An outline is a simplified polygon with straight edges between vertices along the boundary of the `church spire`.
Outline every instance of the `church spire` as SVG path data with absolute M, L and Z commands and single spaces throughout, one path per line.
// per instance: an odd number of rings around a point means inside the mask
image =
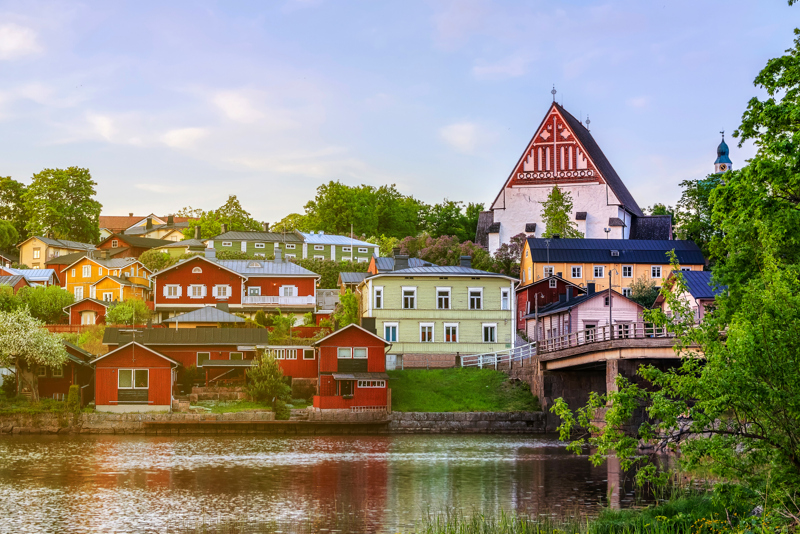
M 714 164 L 715 168 L 715 174 L 723 173 L 732 170 L 732 163 L 729 157 L 729 149 L 724 140 L 724 130 L 720 132 L 722 136 L 722 140 L 717 149 L 717 158 Z

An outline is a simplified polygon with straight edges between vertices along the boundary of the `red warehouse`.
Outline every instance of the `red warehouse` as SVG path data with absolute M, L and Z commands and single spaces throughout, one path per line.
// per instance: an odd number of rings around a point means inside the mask
M 567 292 L 571 290 L 570 297 L 575 297 L 586 293 L 586 289 L 565 280 L 558 273 L 526 285 L 517 287 L 516 291 L 517 305 L 517 315 L 516 319 L 518 331 L 525 331 L 527 322 L 524 316 L 535 313 L 537 307 L 541 309 L 550 304 L 566 299 Z
M 130 412 L 171 411 L 172 403 L 172 391 L 179 363 L 163 354 L 136 342 L 132 341 L 92 361 L 95 366 L 95 405 L 97 411 L 114 412 Z
M 352 411 L 368 411 L 389 410 L 391 401 L 385 365 L 386 359 L 385 352 L 390 343 L 355 324 L 352 324 L 317 341 L 314 345 L 317 349 L 319 360 L 319 395 L 313 397 L 313 406 L 317 409 L 348 409 Z
M 39 395 L 42 398 L 53 398 L 61 400 L 65 399 L 71 385 L 77 385 L 82 388 L 87 387 L 91 388 L 93 372 L 90 362 L 95 356 L 70 343 L 63 342 L 68 358 L 64 365 L 59 367 L 37 366 L 37 379 Z

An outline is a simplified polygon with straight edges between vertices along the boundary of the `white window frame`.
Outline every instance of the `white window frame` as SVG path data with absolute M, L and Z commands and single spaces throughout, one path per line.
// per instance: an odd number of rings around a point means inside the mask
M 34 248 L 33 251 L 33 259 L 40 259 L 41 257 L 41 252 L 40 248 Z
M 353 359 L 365 360 L 368 359 L 368 348 L 366 347 L 354 347 L 353 350 Z M 363 356 L 358 356 L 356 355 L 357 351 L 363 351 Z
M 248 286 L 247 289 L 247 296 L 261 296 L 261 289 L 263 289 L 259 286 Z
M 582 279 L 583 277 L 582 266 L 578 266 L 576 265 L 570 267 L 570 272 L 572 280 L 573 279 Z M 576 274 L 576 269 L 577 271 L 577 277 Z
M 285 359 L 288 360 L 297 360 L 297 349 L 284 349 L 285 351 Z
M 419 324 L 419 339 L 420 343 L 435 343 L 435 323 L 426 322 Z M 423 329 L 430 329 L 430 340 L 423 340 Z
M 149 369 L 134 368 L 136 369 L 118 369 L 118 374 L 117 389 L 149 389 Z M 119 377 L 119 373 L 123 371 L 131 371 L 131 387 L 126 387 L 120 386 Z M 147 375 L 147 387 L 136 386 L 136 371 L 144 371 Z
M 176 299 L 181 297 L 182 293 L 182 287 L 178 284 L 168 284 L 164 286 L 164 297 L 168 299 Z M 169 294 L 174 290 L 174 295 Z
M 324 245 L 314 245 L 314 250 L 317 251 L 324 251 Z
M 103 274 L 103 267 L 98 267 L 98 276 L 102 276 Z
M 374 292 L 373 301 L 373 305 L 374 309 L 383 309 L 383 286 L 375 286 L 373 292 Z
M 325 257 L 321 255 L 314 255 L 313 258 L 315 260 L 324 261 L 325 259 Z
M 264 243 L 254 243 L 254 248 L 257 249 L 264 249 L 266 248 L 266 244 Z
M 360 247 L 357 249 L 358 253 L 369 253 L 368 248 L 364 247 Z
M 279 296 L 284 297 L 297 297 L 298 295 L 298 290 L 297 286 L 291 285 L 282 285 L 279 289 Z M 286 289 L 291 289 L 291 294 L 284 294 Z
M 40 378 L 46 378 L 47 376 L 47 367 L 43 365 L 39 365 L 37 369 L 37 377 Z
M 622 268 L 622 278 L 633 278 L 633 274 L 634 270 L 633 265 L 623 265 Z M 625 275 L 626 269 L 629 269 L 629 274 Z
M 102 300 L 105 302 L 113 302 L 113 298 L 114 296 L 113 291 L 106 291 L 102 292 Z
M 342 252 L 351 252 L 351 247 L 347 246 L 343 246 L 342 248 Z
M 452 287 L 436 287 L 436 309 L 445 310 L 452 309 Z M 447 306 L 444 307 L 440 306 L 440 292 L 446 292 L 446 300 Z
M 598 279 L 604 279 L 605 277 L 605 266 L 593 266 L 593 277 L 595 280 Z M 598 269 L 600 274 L 598 275 Z
M 232 246 L 232 242 L 230 241 L 223 241 L 222 244 L 223 247 L 230 247 Z
M 630 298 L 632 294 L 632 291 L 630 287 L 623 287 L 622 290 L 622 295 L 628 298 Z
M 357 262 L 360 263 L 365 263 L 369 261 L 369 259 L 364 257 L 359 257 L 358 259 L 357 257 Z
M 89 265 L 85 265 L 83 266 L 82 267 L 82 278 L 90 278 L 91 276 L 91 266 Z
M 202 274 L 202 268 L 198 266 L 197 266 L 192 269 L 192 274 Z
M 448 343 L 459 343 L 459 323 L 444 323 L 443 328 L 443 342 Z M 447 328 L 455 328 L 455 341 L 447 341 Z
M 205 285 L 199 284 L 190 284 L 187 291 L 189 298 L 194 299 L 202 299 L 205 295 Z M 195 290 L 198 289 L 200 294 L 195 295 Z
M 497 344 L 497 323 L 482 323 L 481 328 L 481 338 L 483 343 L 492 343 Z M 493 340 L 487 341 L 486 328 L 493 328 Z
M 77 269 L 73 268 L 71 270 L 71 276 L 72 278 L 76 278 L 76 270 Z
M 296 248 L 296 244 L 291 243 L 289 244 L 285 244 L 285 249 L 290 250 L 295 250 Z
M 663 272 L 662 266 L 658 265 L 654 265 L 652 266 L 651 267 L 651 279 L 658 279 L 662 278 L 662 274 Z M 657 271 L 658 275 L 655 275 L 656 269 Z
M 292 259 L 296 258 L 296 254 L 286 254 L 285 257 L 288 261 L 288 259 Z
M 232 297 L 232 287 L 228 284 L 218 284 L 214 286 L 213 292 L 213 296 L 218 299 L 227 299 Z M 225 288 L 226 295 L 220 295 L 220 288 Z
M 286 349 L 272 349 L 271 348 L 270 353 L 275 360 L 285 360 L 286 358 Z
M 554 266 L 550 265 L 548 265 L 543 267 L 543 277 L 546 278 L 555 275 Z
M 244 354 L 245 353 L 236 351 L 237 352 L 230 352 L 229 355 L 229 360 L 236 360 L 236 361 L 240 360 L 244 360 Z M 234 358 L 234 355 L 238 355 L 238 358 Z
M 402 286 L 401 289 L 401 309 L 417 309 L 417 287 Z M 413 292 L 413 296 L 411 297 L 413 300 L 413 307 L 406 307 L 406 296 L 405 294 L 407 290 Z
M 266 257 L 265 253 L 253 253 L 253 257 L 256 258 L 258 258 L 265 259 Z
M 468 310 L 484 310 L 484 301 L 483 288 L 470 287 L 468 290 Z M 478 298 L 480 299 L 480 307 L 473 307 L 472 304 L 472 292 L 479 292 L 480 294 Z
M 394 343 L 398 342 L 399 338 L 399 322 L 384 322 L 383 324 L 384 336 L 384 340 Z M 390 340 L 391 339 L 386 339 L 386 331 L 387 327 L 394 329 L 394 339 Z
M 549 281 L 549 288 L 557 288 L 557 279 L 553 278 L 552 277 Z
M 112 240 L 111 245 L 112 248 L 118 248 L 119 245 L 118 240 L 114 239 L 116 240 Z
M 74 295 L 76 301 L 82 300 L 84 297 L 84 290 L 83 286 L 75 286 L 73 290 Z
M 211 358 L 211 352 L 197 352 L 196 355 L 196 366 L 197 368 L 201 367 L 200 360 L 200 355 L 203 354 L 207 354 L 208 356 L 208 360 L 212 359 Z
M 357 388 L 385 388 L 386 386 L 385 380 L 357 380 Z
M 501 299 L 500 297 L 501 305 L 501 310 L 505 311 L 510 310 L 511 301 L 510 298 L 510 288 L 501 288 Z
M 352 359 L 352 354 L 353 350 L 352 347 L 337 347 L 337 360 L 340 359 Z
M 315 360 L 315 351 L 312 349 L 303 349 L 303 357 L 302 359 L 306 361 L 310 361 Z M 311 353 L 311 358 L 307 357 L 307 354 Z
M 64 376 L 64 371 L 63 366 L 58 366 L 51 368 L 51 377 L 54 378 L 63 378 Z

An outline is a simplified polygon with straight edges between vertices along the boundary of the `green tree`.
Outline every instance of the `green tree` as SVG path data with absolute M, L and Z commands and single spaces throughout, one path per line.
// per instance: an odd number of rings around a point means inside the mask
M 0 367 L 15 367 L 18 380 L 18 392 L 25 390 L 30 392 L 32 401 L 39 401 L 37 369 L 39 365 L 55 368 L 63 365 L 67 359 L 67 353 L 60 338 L 43 327 L 43 323 L 31 316 L 26 308 L 22 307 L 9 312 L 0 312 Z
M 247 253 L 240 250 L 220 250 L 215 253 L 218 260 L 242 260 L 251 259 L 252 255 Z
M 28 237 L 26 226 L 29 217 L 26 212 L 24 200 L 23 196 L 26 190 L 25 185 L 9 177 L 0 177 L 0 219 L 11 222 L 17 232 L 20 241 Z
M 248 383 L 246 387 L 247 394 L 255 401 L 272 403 L 274 407 L 278 401 L 287 402 L 291 399 L 291 390 L 284 377 L 283 372 L 280 366 L 273 356 L 266 352 L 262 352 L 256 356 L 253 367 L 247 372 Z
M 359 324 L 359 303 L 357 295 L 350 289 L 348 288 L 345 294 L 340 296 L 340 300 L 335 309 L 333 315 L 333 322 L 338 330 L 350 324 Z
M 9 312 L 19 308 L 22 304 L 19 298 L 15 295 L 14 290 L 10 285 L 0 285 L 0 311 Z
M 141 254 L 138 259 L 147 269 L 154 273 L 167 268 L 173 265 L 179 261 L 179 259 L 159 250 L 154 249 L 150 249 Z
M 520 233 L 510 239 L 510 243 L 504 243 L 498 247 L 493 259 L 494 261 L 492 271 L 514 277 L 519 277 L 521 256 L 527 237 L 526 233 Z
M 99 217 L 102 206 L 95 198 L 97 184 L 93 180 L 88 169 L 70 167 L 66 169 L 46 169 L 34 175 L 31 184 L 23 194 L 24 208 L 28 218 L 26 229 L 30 235 L 45 235 L 51 231 L 56 238 L 91 243 L 96 243 L 99 239 Z
M 401 253 L 441 266 L 455 266 L 460 265 L 461 256 L 470 256 L 472 267 L 481 270 L 491 271 L 494 267 L 494 260 L 485 249 L 470 241 L 461 242 L 456 236 L 442 236 L 435 239 L 426 233 L 416 237 L 407 237 L 398 243 Z
M 110 325 L 138 325 L 145 324 L 152 316 L 153 312 L 142 299 L 130 299 L 118 303 L 112 306 L 107 310 L 106 317 L 106 323 Z
M 288 215 L 279 221 L 270 226 L 271 231 L 278 233 L 285 232 L 290 232 L 294 230 L 305 232 L 316 231 L 308 216 L 294 213 Z
M 377 244 L 379 248 L 379 252 L 380 256 L 386 257 L 391 256 L 393 249 L 398 246 L 400 240 L 395 237 L 388 237 L 382 234 L 381 236 L 372 236 L 366 239 L 367 242 Z
M 30 314 L 36 319 L 49 324 L 63 323 L 67 318 L 64 308 L 74 302 L 74 295 L 59 286 L 52 285 L 47 287 L 42 286 L 24 287 L 19 290 L 17 294 L 21 304 L 28 308 Z
M 630 299 L 646 308 L 652 308 L 659 293 L 659 289 L 656 285 L 655 281 L 646 277 L 643 275 L 630 285 L 631 293 Z
M 14 249 L 16 244 L 19 242 L 19 235 L 13 223 L 6 220 L 0 220 L 0 250 L 9 251 Z
M 583 234 L 577 230 L 577 225 L 572 219 L 573 202 L 570 193 L 562 191 L 556 184 L 553 188 L 547 199 L 542 205 L 542 218 L 545 226 L 545 230 L 542 237 L 548 238 L 558 234 L 562 238 L 584 238 Z
M 672 206 L 668 206 L 662 203 L 657 203 L 652 206 L 648 206 L 644 211 L 650 216 L 669 215 L 674 219 L 675 215 L 675 210 Z
M 710 259 L 712 264 L 714 260 L 711 248 L 711 244 L 714 238 L 721 237 L 720 230 L 714 223 L 712 219 L 712 207 L 710 198 L 712 193 L 722 181 L 724 175 L 714 174 L 700 180 L 685 180 L 680 184 L 683 189 L 681 198 L 676 205 L 677 215 L 677 224 L 675 232 L 677 238 L 695 242 L 702 251 L 705 257 Z
M 290 260 L 298 265 L 321 276 L 318 287 L 325 289 L 334 289 L 338 287 L 339 272 L 366 272 L 369 265 L 367 262 L 359 262 L 324 260 L 319 260 L 310 258 L 304 259 L 296 259 Z
M 195 235 L 195 227 L 199 226 L 201 230 L 201 239 L 208 239 L 220 234 L 222 229 L 222 224 L 226 224 L 228 231 L 259 231 L 263 229 L 261 223 L 257 222 L 242 206 L 236 195 L 230 195 L 227 201 L 216 210 L 205 211 L 188 207 L 178 212 L 184 216 L 193 216 L 198 218 L 189 221 L 189 226 L 183 231 L 184 239 L 193 239 Z
M 270 315 L 272 327 L 270 334 L 270 342 L 273 344 L 292 344 L 292 334 L 297 318 L 293 313 L 283 314 L 280 309 L 276 309 L 276 313 Z
M 371 235 L 377 233 L 378 215 L 375 204 L 375 197 L 374 188 L 365 185 L 350 187 L 339 182 L 330 181 L 329 183 L 318 186 L 315 199 L 308 202 L 305 206 L 306 215 L 310 223 L 319 230 L 342 235 L 349 235 L 351 231 L 351 224 L 354 233 L 358 235 Z

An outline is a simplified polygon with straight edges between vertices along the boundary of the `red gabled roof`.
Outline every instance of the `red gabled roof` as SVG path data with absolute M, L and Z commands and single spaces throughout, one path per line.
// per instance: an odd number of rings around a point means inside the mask
M 388 341 L 356 324 L 350 324 L 339 330 L 337 330 L 326 336 L 318 340 L 311 345 L 318 346 L 324 341 L 334 338 L 350 329 L 354 328 L 363 332 L 377 339 L 386 346 L 392 345 Z
M 105 228 L 115 233 L 117 233 L 129 228 L 150 216 L 151 215 L 137 216 L 117 216 L 99 215 L 99 228 Z M 184 222 L 191 220 L 189 217 L 184 217 L 174 216 L 173 218 L 175 223 Z M 160 217 L 158 217 L 166 222 L 168 220 L 168 216 Z

